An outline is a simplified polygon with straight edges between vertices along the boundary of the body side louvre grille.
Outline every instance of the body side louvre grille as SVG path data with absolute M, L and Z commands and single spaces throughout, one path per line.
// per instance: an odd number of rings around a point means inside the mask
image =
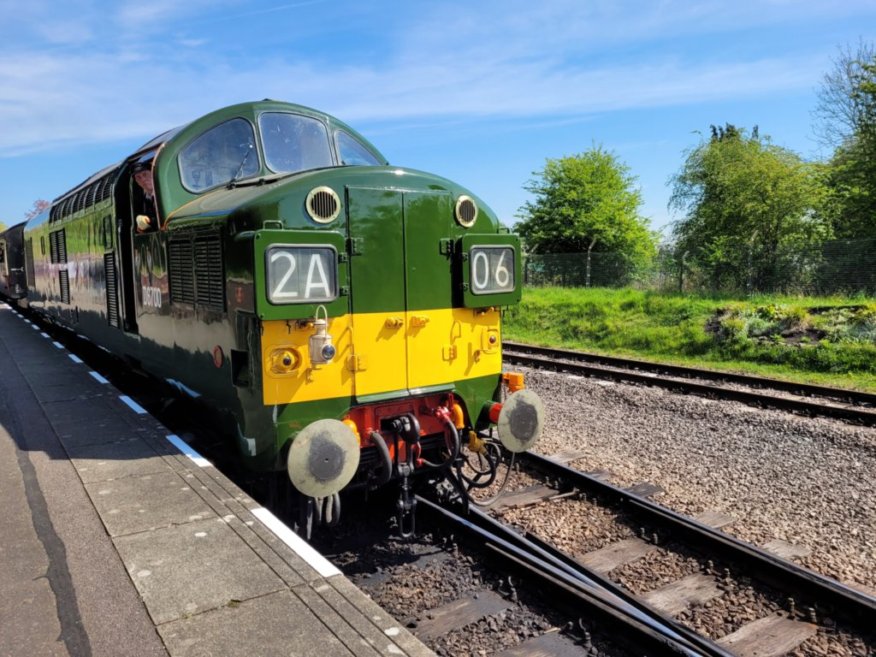
M 169 277 L 171 301 L 193 304 L 195 303 L 193 246 L 191 241 L 187 239 L 170 241 L 168 246 L 169 254 Z
M 54 264 L 58 262 L 57 247 L 57 232 L 53 232 L 49 234 L 49 243 L 50 259 L 50 263 Z
M 67 270 L 61 270 L 59 273 L 59 285 L 61 301 L 63 303 L 70 304 L 70 296 L 69 275 Z
M 35 284 L 35 276 L 34 259 L 33 242 L 33 238 L 27 238 L 25 247 L 26 251 L 26 275 L 28 288 L 33 288 Z
M 62 264 L 67 262 L 65 229 L 60 229 L 49 234 L 50 258 L 50 263 L 60 263 Z
M 197 304 L 220 311 L 225 309 L 224 268 L 221 239 L 217 236 L 195 239 L 194 250 Z
M 58 263 L 67 263 L 66 242 L 66 233 L 65 229 L 61 229 L 56 232 Z
M 107 299 L 107 317 L 108 323 L 112 326 L 119 327 L 118 297 L 116 275 L 113 253 L 108 253 L 104 255 L 104 265 Z
M 112 177 L 108 175 L 102 180 L 98 201 L 101 201 L 107 198 L 111 195 L 112 185 Z

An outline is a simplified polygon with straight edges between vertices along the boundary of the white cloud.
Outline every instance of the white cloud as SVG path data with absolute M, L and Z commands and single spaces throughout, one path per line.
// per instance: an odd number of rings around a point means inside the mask
M 209 43 L 208 39 L 202 38 L 187 38 L 183 37 L 178 39 L 178 43 L 182 46 L 188 48 L 199 48 Z
M 655 62 L 643 67 L 561 68 L 540 59 L 505 68 L 490 62 L 464 67 L 449 62 L 424 67 L 409 63 L 381 68 L 350 67 L 326 76 L 323 69 L 303 64 L 278 63 L 238 72 L 226 61 L 207 67 L 178 65 L 172 68 L 109 55 L 77 58 L 27 57 L 0 65 L 0 122 L 17 128 L 0 133 L 0 154 L 71 139 L 112 139 L 158 131 L 216 106 L 265 96 L 291 99 L 329 109 L 348 121 L 415 120 L 428 117 L 577 115 L 621 109 L 658 106 L 761 94 L 804 87 L 812 83 L 812 68 L 798 61 L 766 60 L 708 66 L 686 66 L 676 62 Z
M 755 11 L 743 3 L 705 2 L 618 3 L 559 0 L 550 3 L 500 2 L 461 4 L 401 18 L 394 38 L 375 43 L 376 56 L 355 65 L 338 62 L 330 41 L 324 50 L 260 50 L 256 42 L 232 41 L 246 56 L 202 45 L 228 42 L 211 29 L 193 34 L 180 19 L 210 9 L 209 17 L 222 16 L 217 0 L 127 2 L 117 7 L 116 19 L 122 31 L 108 29 L 96 35 L 65 22 L 65 16 L 49 17 L 47 6 L 38 0 L 24 10 L 39 47 L 0 50 L 0 122 L 10 128 L 0 132 L 0 156 L 82 142 L 145 138 L 223 105 L 268 96 L 317 106 L 352 122 L 423 121 L 464 117 L 518 117 L 534 121 L 573 120 L 598 112 L 753 97 L 815 87 L 829 53 L 801 51 L 739 59 L 729 52 L 687 54 L 672 42 L 687 34 L 745 28 L 768 23 L 793 13 L 794 20 L 826 12 L 821 3 L 795 3 L 792 12 L 778 0 Z M 94 42 L 93 48 L 43 47 L 64 41 L 57 25 L 71 25 L 69 32 Z M 141 24 L 174 36 L 170 39 L 131 39 L 131 31 Z M 656 40 L 669 41 L 661 56 L 641 53 L 642 44 Z M 332 35 L 331 22 L 313 21 L 314 29 Z M 263 10 L 294 9 L 314 3 L 304 1 Z M 84 20 L 94 9 L 85 2 L 78 7 Z M 835 11 L 861 11 L 852 2 Z M 35 31 L 32 21 L 45 20 Z
M 222 10 L 224 6 L 239 4 L 233 0 L 186 0 L 182 2 L 178 0 L 126 0 L 115 6 L 114 19 L 117 24 L 124 28 L 131 29 L 148 29 L 157 25 L 164 27 L 176 20 L 196 15 L 203 11 L 212 12 L 217 12 Z

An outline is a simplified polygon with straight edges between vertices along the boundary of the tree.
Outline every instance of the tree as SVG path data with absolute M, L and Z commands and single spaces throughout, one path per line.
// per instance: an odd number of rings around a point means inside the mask
M 24 214 L 25 220 L 29 220 L 37 216 L 52 206 L 49 201 L 42 199 L 37 199 L 33 204 L 32 208 Z
M 678 253 L 685 254 L 685 262 L 700 270 L 713 288 L 770 289 L 783 282 L 788 266 L 800 267 L 800 255 L 809 247 L 819 244 L 830 235 L 830 229 L 819 211 L 824 196 L 818 166 L 804 162 L 795 152 L 772 145 L 767 137 L 761 138 L 756 128 L 750 135 L 743 129 L 728 124 L 721 128 L 712 127 L 711 137 L 690 150 L 680 171 L 674 176 L 669 208 L 686 213 L 673 227 Z
M 871 45 L 862 42 L 854 53 L 848 48 L 843 49 L 831 72 L 825 75 L 816 112 L 822 123 L 818 127 L 823 141 L 835 147 L 825 180 L 828 191 L 826 210 L 837 235 L 846 238 L 876 238 L 876 49 Z
M 872 130 L 874 117 L 873 92 L 872 87 L 868 95 L 867 88 L 876 80 L 872 66 L 876 61 L 876 47 L 872 44 L 861 41 L 854 52 L 848 45 L 840 48 L 832 70 L 825 74 L 819 91 L 815 115 L 820 120 L 816 127 L 816 132 L 823 143 L 833 148 L 838 148 L 847 143 L 868 127 Z
M 641 195 L 627 166 L 600 146 L 595 146 L 584 153 L 557 159 L 547 159 L 544 169 L 533 173 L 535 177 L 524 186 L 535 198 L 520 208 L 515 229 L 523 238 L 527 251 L 534 254 L 587 253 L 585 285 L 589 286 L 591 279 L 591 258 L 594 251 L 613 252 L 624 258 L 629 272 L 651 259 L 656 249 L 656 237 L 649 231 L 647 220 L 640 215 Z
M 4 222 L 0 221 L 0 232 L 2 232 L 6 229 L 6 225 Z

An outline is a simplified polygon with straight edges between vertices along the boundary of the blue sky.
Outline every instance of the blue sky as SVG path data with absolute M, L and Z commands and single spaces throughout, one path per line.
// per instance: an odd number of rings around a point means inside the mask
M 638 178 L 644 199 L 643 213 L 658 230 L 673 219 L 666 207 L 670 191 L 666 183 L 710 124 L 759 125 L 761 133 L 808 158 L 823 156 L 813 135 L 815 93 L 841 47 L 873 39 L 876 26 L 876 1 L 827 2 L 775 0 L 761 2 L 556 0 L 514 0 L 407 2 L 324 0 L 249 3 L 237 0 L 0 1 L 0 222 L 16 223 L 38 198 L 52 199 L 101 168 L 120 159 L 154 135 L 226 104 L 269 97 L 316 107 L 338 116 L 368 137 L 394 164 L 431 171 L 462 183 L 479 195 L 510 225 L 528 196 L 522 187 L 548 158 L 578 153 L 598 143 L 617 154 Z

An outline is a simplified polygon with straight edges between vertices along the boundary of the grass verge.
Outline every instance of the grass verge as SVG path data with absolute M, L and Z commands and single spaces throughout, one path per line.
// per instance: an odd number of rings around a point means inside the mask
M 717 369 L 876 392 L 876 299 L 861 297 L 789 297 L 766 295 L 747 298 L 672 294 L 628 289 L 525 288 L 521 304 L 506 311 L 504 334 L 510 340 Z

